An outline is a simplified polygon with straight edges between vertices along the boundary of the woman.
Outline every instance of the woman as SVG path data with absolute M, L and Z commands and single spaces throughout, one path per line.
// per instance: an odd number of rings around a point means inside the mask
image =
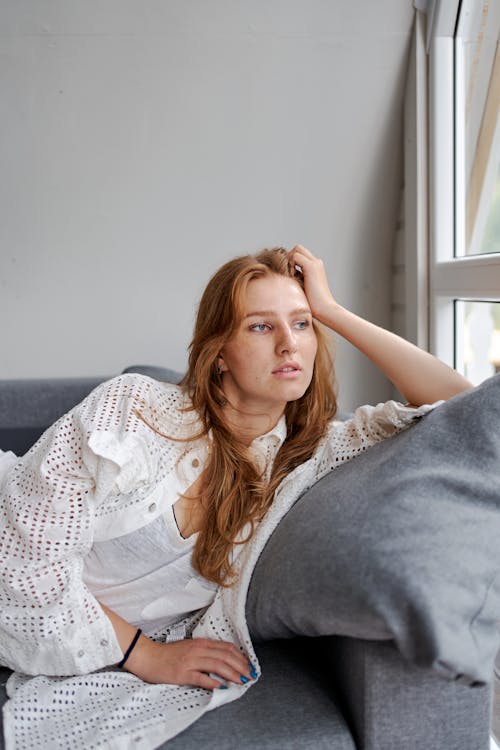
M 247 683 L 257 676 L 254 666 L 230 638 L 190 638 L 199 613 L 212 602 L 217 591 L 231 588 L 237 579 L 236 561 L 273 505 L 276 491 L 288 483 L 289 504 L 303 490 L 306 474 L 312 483 L 338 463 L 405 427 L 431 407 L 422 407 L 472 387 L 462 376 L 417 347 L 347 311 L 333 299 L 322 262 L 300 244 L 288 252 L 281 247 L 230 261 L 213 276 L 201 300 L 191 348 L 188 371 L 180 387 L 156 382 L 141 375 L 123 375 L 99 386 L 90 396 L 46 432 L 34 448 L 12 468 L 2 488 L 4 512 L 0 530 L 0 663 L 26 674 L 64 675 L 83 674 L 115 664 L 149 683 L 197 686 L 209 690 Z M 332 368 L 325 337 L 317 321 L 346 338 L 380 368 L 412 406 L 390 403 L 360 408 L 350 422 L 337 422 Z

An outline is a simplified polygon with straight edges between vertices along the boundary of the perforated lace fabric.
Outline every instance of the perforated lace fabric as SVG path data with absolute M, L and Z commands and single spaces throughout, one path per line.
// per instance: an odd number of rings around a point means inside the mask
M 7 750 L 62 748 L 154 748 L 181 731 L 208 710 L 239 697 L 251 686 L 228 683 L 228 690 L 214 691 L 168 685 L 147 685 L 128 673 L 104 666 L 122 658 L 112 626 L 81 580 L 82 559 L 94 541 L 116 533 L 116 523 L 123 534 L 164 511 L 164 482 L 176 482 L 179 466 L 185 482 L 192 482 L 202 468 L 207 449 L 206 438 L 187 443 L 162 439 L 135 414 L 137 409 L 165 433 L 174 436 L 196 434 L 198 426 L 192 412 L 178 412 L 189 403 L 178 387 L 159 383 L 141 375 L 125 375 L 99 386 L 85 401 L 60 420 L 12 470 L 3 488 L 0 535 L 1 573 L 0 608 L 0 662 L 21 670 L 52 674 L 81 675 L 64 677 L 12 675 L 7 686 L 10 698 L 3 710 Z M 230 640 L 249 656 L 260 671 L 245 621 L 245 599 L 253 568 L 270 534 L 297 498 L 332 468 L 405 427 L 434 407 L 428 405 L 415 409 L 392 402 L 359 408 L 348 422 L 333 422 L 311 459 L 293 471 L 281 484 L 270 509 L 249 543 L 236 547 L 237 583 L 229 589 L 219 589 L 209 608 L 178 628 L 156 636 L 162 641 L 190 636 Z M 265 443 L 263 460 L 273 458 L 281 439 Z

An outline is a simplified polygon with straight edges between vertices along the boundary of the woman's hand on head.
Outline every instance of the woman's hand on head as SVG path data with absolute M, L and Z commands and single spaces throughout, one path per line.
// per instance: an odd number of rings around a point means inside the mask
M 254 677 L 247 658 L 232 644 L 228 642 L 201 638 L 188 639 L 169 643 L 157 643 L 146 637 L 141 637 L 126 663 L 126 669 L 146 682 L 196 686 L 211 690 L 219 687 L 227 681 L 241 685 Z M 221 681 L 210 677 L 209 673 L 220 676 Z
M 315 256 L 306 248 L 301 245 L 296 245 L 293 249 L 289 251 L 289 258 L 292 265 L 299 267 L 304 279 L 304 286 L 305 292 L 313 317 L 323 322 L 330 319 L 332 308 L 338 306 L 330 290 L 325 270 L 323 261 Z

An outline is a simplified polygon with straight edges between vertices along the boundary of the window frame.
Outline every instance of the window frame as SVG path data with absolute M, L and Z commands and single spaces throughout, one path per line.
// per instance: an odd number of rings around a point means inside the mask
M 460 169 L 455 157 L 457 105 L 455 94 L 455 37 L 460 7 L 460 0 L 433 0 L 427 13 L 427 28 L 429 120 L 429 350 L 452 367 L 456 367 L 460 344 L 456 341 L 455 300 L 500 301 L 500 253 L 485 255 L 457 255 L 457 220 L 456 213 L 457 175 Z

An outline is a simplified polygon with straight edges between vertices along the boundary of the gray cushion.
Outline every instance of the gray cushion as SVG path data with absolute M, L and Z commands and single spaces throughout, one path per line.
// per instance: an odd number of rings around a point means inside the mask
M 323 663 L 322 653 L 317 651 L 315 641 L 296 639 L 292 641 L 258 645 L 256 651 L 262 671 L 260 679 L 239 699 L 207 713 L 183 732 L 161 746 L 162 750 L 191 750 L 197 748 L 215 748 L 222 750 L 355 750 L 355 744 L 345 720 L 334 701 L 331 676 L 323 674 L 321 667 Z
M 193 750 L 197 748 L 216 748 L 220 750 L 283 750 L 331 750 L 355 750 L 355 745 L 346 722 L 334 701 L 331 677 L 322 673 L 322 654 L 311 639 L 269 643 L 257 646 L 257 654 L 263 673 L 255 685 L 239 699 L 207 713 L 180 734 L 160 746 L 166 750 Z M 0 667 L 0 708 L 7 698 L 4 685 L 11 671 Z M 0 750 L 3 750 L 2 716 L 0 711 Z
M 340 637 L 308 639 L 322 644 L 323 663 L 341 687 L 344 711 L 349 720 L 358 747 L 367 750 L 487 750 L 490 746 L 489 737 L 492 685 L 472 689 L 457 681 L 445 681 L 434 671 L 416 666 L 403 659 L 394 646 L 394 641 L 371 641 Z
M 430 666 L 446 677 L 478 685 L 490 680 L 499 643 L 500 595 L 500 374 L 475 389 L 454 397 L 408 429 L 333 470 L 295 504 L 271 537 L 255 569 L 246 605 L 250 632 L 256 640 L 299 635 L 341 634 L 368 639 L 394 638 L 402 654 L 417 665 Z

